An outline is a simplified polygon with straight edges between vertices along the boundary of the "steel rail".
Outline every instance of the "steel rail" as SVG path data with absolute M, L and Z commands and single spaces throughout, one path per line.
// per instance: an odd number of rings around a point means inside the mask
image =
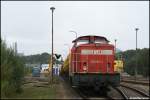
M 122 82 L 131 83 L 139 84 L 144 85 L 149 85 L 149 82 L 138 81 L 128 80 L 121 80 Z
M 119 87 L 112 87 L 115 89 L 122 95 L 124 99 L 129 99 L 129 97 L 126 93 L 126 92 L 123 88 Z
M 149 97 L 149 94 L 148 94 L 143 91 L 137 89 L 133 87 L 128 86 L 126 85 L 120 84 L 121 87 L 125 87 L 137 92 L 142 95 L 148 97 Z

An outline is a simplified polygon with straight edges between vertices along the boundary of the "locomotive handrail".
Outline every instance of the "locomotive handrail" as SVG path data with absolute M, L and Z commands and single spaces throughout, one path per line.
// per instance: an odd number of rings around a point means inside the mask
M 77 55 L 81 55 L 81 53 L 72 53 L 74 57 L 75 55 L 76 57 L 76 59 L 74 60 L 72 60 L 71 64 L 73 64 L 73 72 L 75 72 L 74 70 L 74 66 L 77 72 L 77 67 L 78 63 L 84 62 L 86 61 L 77 61 Z M 86 55 L 87 57 L 87 62 L 88 60 L 88 55 Z M 74 65 L 75 62 L 75 67 Z M 88 67 L 88 62 L 87 65 Z M 88 70 L 87 69 L 87 71 L 88 71 Z
M 84 62 L 82 61 L 74 61 L 74 60 L 71 62 Z
M 81 55 L 81 53 L 72 53 L 74 58 L 74 55 L 76 59 L 71 62 L 74 63 L 75 61 L 75 67 L 73 63 L 73 72 L 76 72 L 74 70 L 74 66 L 77 71 L 77 62 L 78 64 L 77 60 L 77 56 L 78 54 Z

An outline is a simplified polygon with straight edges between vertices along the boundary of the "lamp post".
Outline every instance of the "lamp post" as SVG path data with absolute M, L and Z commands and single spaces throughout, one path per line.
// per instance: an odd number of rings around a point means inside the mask
M 72 32 L 76 34 L 76 39 L 77 37 L 77 32 L 73 31 L 68 31 L 71 32 Z
M 140 28 L 135 28 L 136 34 L 136 60 L 135 73 L 135 80 L 136 82 L 137 70 L 137 32 L 139 29 Z
M 116 43 L 117 39 L 115 39 L 115 54 L 116 52 Z
M 116 57 L 115 57 L 117 60 L 116 52 L 116 43 L 117 39 L 115 39 L 115 55 Z
M 52 83 L 53 81 L 53 13 L 55 9 L 56 8 L 52 7 L 49 9 L 52 10 L 52 53 L 51 58 L 52 70 L 51 77 L 52 75 Z

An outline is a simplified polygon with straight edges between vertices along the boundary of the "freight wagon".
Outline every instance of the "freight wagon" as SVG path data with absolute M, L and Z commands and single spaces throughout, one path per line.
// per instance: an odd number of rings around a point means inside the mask
M 115 60 L 114 63 L 114 71 L 121 73 L 123 72 L 123 60 Z

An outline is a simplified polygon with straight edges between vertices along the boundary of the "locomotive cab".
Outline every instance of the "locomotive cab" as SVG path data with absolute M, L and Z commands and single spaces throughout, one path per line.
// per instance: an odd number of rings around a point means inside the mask
M 94 86 L 101 87 L 109 85 L 118 86 L 120 83 L 120 74 L 114 71 L 114 46 L 108 43 L 110 42 L 104 37 L 100 36 L 83 36 L 78 38 L 73 41 L 74 44 L 71 50 L 71 56 L 69 70 L 69 74 L 70 80 L 73 86 Z

